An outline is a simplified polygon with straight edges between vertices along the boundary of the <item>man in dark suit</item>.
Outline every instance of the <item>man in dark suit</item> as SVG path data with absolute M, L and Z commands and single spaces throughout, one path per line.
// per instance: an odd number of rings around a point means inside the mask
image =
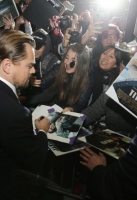
M 34 65 L 35 61 L 34 53 L 35 43 L 32 37 L 19 31 L 1 30 L 0 35 L 0 101 L 0 193 L 1 199 L 12 199 L 12 195 L 11 198 L 6 197 L 8 194 L 10 197 L 10 192 L 13 191 L 14 186 L 15 182 L 13 181 L 14 177 L 13 175 L 16 170 L 22 170 L 33 173 L 38 175 L 42 175 L 46 158 L 47 152 L 47 138 L 46 133 L 49 128 L 49 120 L 46 118 L 41 119 L 43 120 L 37 119 L 35 122 L 36 127 L 38 130 L 38 134 L 34 135 L 33 131 L 32 122 L 32 117 L 30 111 L 26 108 L 19 102 L 17 94 L 16 89 L 24 88 L 28 86 L 31 74 L 35 73 Z

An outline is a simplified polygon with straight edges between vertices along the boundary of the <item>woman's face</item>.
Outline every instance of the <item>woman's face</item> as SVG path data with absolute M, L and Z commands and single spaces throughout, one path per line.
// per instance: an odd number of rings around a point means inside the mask
M 64 60 L 64 64 L 66 71 L 66 73 L 70 74 L 75 72 L 76 68 L 77 56 L 76 52 L 74 52 L 70 49 L 67 53 L 65 59 Z M 70 67 L 70 63 L 71 63 L 74 62 L 74 66 L 72 67 Z
M 100 58 L 99 61 L 100 68 L 105 71 L 107 71 L 111 70 L 111 69 L 116 67 L 116 59 L 114 53 L 114 49 L 108 49 L 108 50 L 102 53 Z

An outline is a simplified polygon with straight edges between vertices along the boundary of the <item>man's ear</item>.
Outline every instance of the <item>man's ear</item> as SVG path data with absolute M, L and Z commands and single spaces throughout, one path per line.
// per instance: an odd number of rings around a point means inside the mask
M 8 58 L 4 59 L 1 63 L 1 66 L 3 70 L 6 74 L 10 74 L 12 66 L 12 61 L 9 59 Z

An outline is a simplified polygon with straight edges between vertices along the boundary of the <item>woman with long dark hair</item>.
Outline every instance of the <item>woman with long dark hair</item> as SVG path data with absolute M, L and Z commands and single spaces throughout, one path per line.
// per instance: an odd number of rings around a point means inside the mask
M 45 78 L 43 82 L 42 83 L 43 92 L 41 94 L 30 97 L 29 104 L 33 105 L 40 104 L 52 105 L 56 103 L 57 104 L 63 108 L 64 108 L 64 112 L 69 111 L 81 112 L 87 105 L 91 94 L 93 85 L 93 81 L 91 77 L 91 73 L 89 72 L 90 56 L 88 48 L 81 44 L 77 43 L 75 44 L 70 46 L 67 51 L 65 56 L 61 63 L 59 63 L 55 64 L 47 74 L 45 74 Z
M 120 72 L 121 54 L 119 50 L 112 46 L 108 46 L 101 55 L 99 59 L 95 62 L 96 64 L 94 65 L 95 73 L 95 82 L 93 90 L 92 100 L 91 105 L 82 111 L 82 113 L 86 115 L 86 119 L 84 123 L 84 126 L 89 127 L 87 126 L 92 125 L 99 121 L 100 121 L 101 117 L 105 115 L 105 119 L 103 119 L 107 128 L 112 130 L 115 131 L 119 131 L 124 132 L 125 135 L 132 137 L 132 133 L 135 133 L 136 119 L 130 115 L 127 111 L 120 106 L 114 101 L 105 94 L 105 92 L 115 79 L 116 79 Z
M 95 73 L 94 76 L 95 81 L 94 82 L 93 92 L 91 104 L 95 102 L 99 97 L 104 90 L 105 92 L 108 88 L 116 78 L 119 75 L 120 71 L 120 65 L 122 61 L 121 58 L 121 51 L 117 49 L 113 46 L 109 46 L 105 48 L 101 54 L 98 59 L 94 60 L 92 64 L 93 64 L 94 72 Z

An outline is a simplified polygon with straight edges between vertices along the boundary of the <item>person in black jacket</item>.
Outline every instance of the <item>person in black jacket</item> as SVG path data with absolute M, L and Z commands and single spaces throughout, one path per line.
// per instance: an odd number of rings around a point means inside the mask
M 29 83 L 29 79 L 32 73 L 35 73 L 34 65 L 35 61 L 34 52 L 35 43 L 32 37 L 24 33 L 19 31 L 7 30 L 1 30 L 0 35 L 0 96 L 1 100 L 0 107 L 0 161 L 0 199 L 21 199 L 19 198 L 13 198 L 17 191 L 13 186 L 17 186 L 13 176 L 12 177 L 13 172 L 20 169 L 29 172 L 39 175 L 42 175 L 44 169 L 46 158 L 48 146 L 47 141 L 47 137 L 45 133 L 49 128 L 49 120 L 46 118 L 41 119 L 43 120 L 37 119 L 35 122 L 36 127 L 38 130 L 38 134 L 34 135 L 32 124 L 32 116 L 29 110 L 20 103 L 17 94 L 17 89 L 27 87 Z M 11 196 L 9 192 L 14 192 Z M 22 193 L 19 195 L 25 195 L 25 191 L 24 194 Z
M 128 136 L 128 137 L 132 137 L 134 135 L 135 131 L 136 123 L 137 121 L 135 117 L 134 117 L 123 108 L 119 105 L 113 100 L 106 95 L 104 91 L 97 100 L 90 106 L 86 108 L 81 112 L 86 115 L 86 120 L 85 118 L 84 126 L 89 127 L 87 126 L 92 125 L 99 121 L 103 115 L 104 117 L 105 115 L 105 121 L 104 119 L 107 128 L 112 130 L 115 131 L 121 131 L 121 133 Z
M 83 160 L 82 159 L 81 164 L 88 168 L 90 170 L 88 186 L 91 198 L 91 199 L 102 200 L 136 200 L 137 196 L 137 178 L 136 180 L 137 174 L 137 134 L 135 134 L 134 138 L 133 138 L 129 147 L 123 156 L 111 164 L 107 166 L 106 160 L 105 156 L 101 153 L 97 154 L 93 151 L 87 147 L 79 151 L 81 152 L 80 156 Z
M 111 45 L 104 48 L 104 49 L 100 55 L 99 58 L 92 62 L 92 66 L 94 71 L 94 76 L 95 81 L 94 82 L 92 98 L 91 103 L 92 104 L 98 99 L 102 92 L 106 91 L 108 88 L 117 77 L 119 75 L 120 71 L 120 65 L 122 61 L 121 56 L 121 51 L 115 48 L 115 47 Z
M 34 31 L 32 35 L 36 43 L 35 52 L 35 62 L 36 60 L 35 66 L 36 72 L 33 76 L 32 75 L 30 80 L 32 85 L 31 92 L 32 94 L 36 94 L 42 92 L 43 82 L 47 73 L 53 65 L 55 63 L 58 61 L 58 57 L 52 52 L 51 41 L 51 40 L 48 34 L 45 30 L 41 29 L 37 29 L 39 30 Z
M 38 95 L 31 96 L 29 99 L 29 104 L 31 105 L 46 104 L 46 105 L 50 102 L 49 106 L 55 103 L 64 108 L 64 112 L 68 111 L 81 112 L 87 105 L 92 91 L 94 79 L 94 74 L 92 70 L 92 68 L 89 68 L 90 58 L 90 56 L 88 48 L 81 44 L 77 43 L 75 44 L 70 46 L 67 51 L 64 58 L 61 63 L 58 63 L 54 65 L 48 73 L 47 73 L 43 82 L 43 93 L 42 93 Z

